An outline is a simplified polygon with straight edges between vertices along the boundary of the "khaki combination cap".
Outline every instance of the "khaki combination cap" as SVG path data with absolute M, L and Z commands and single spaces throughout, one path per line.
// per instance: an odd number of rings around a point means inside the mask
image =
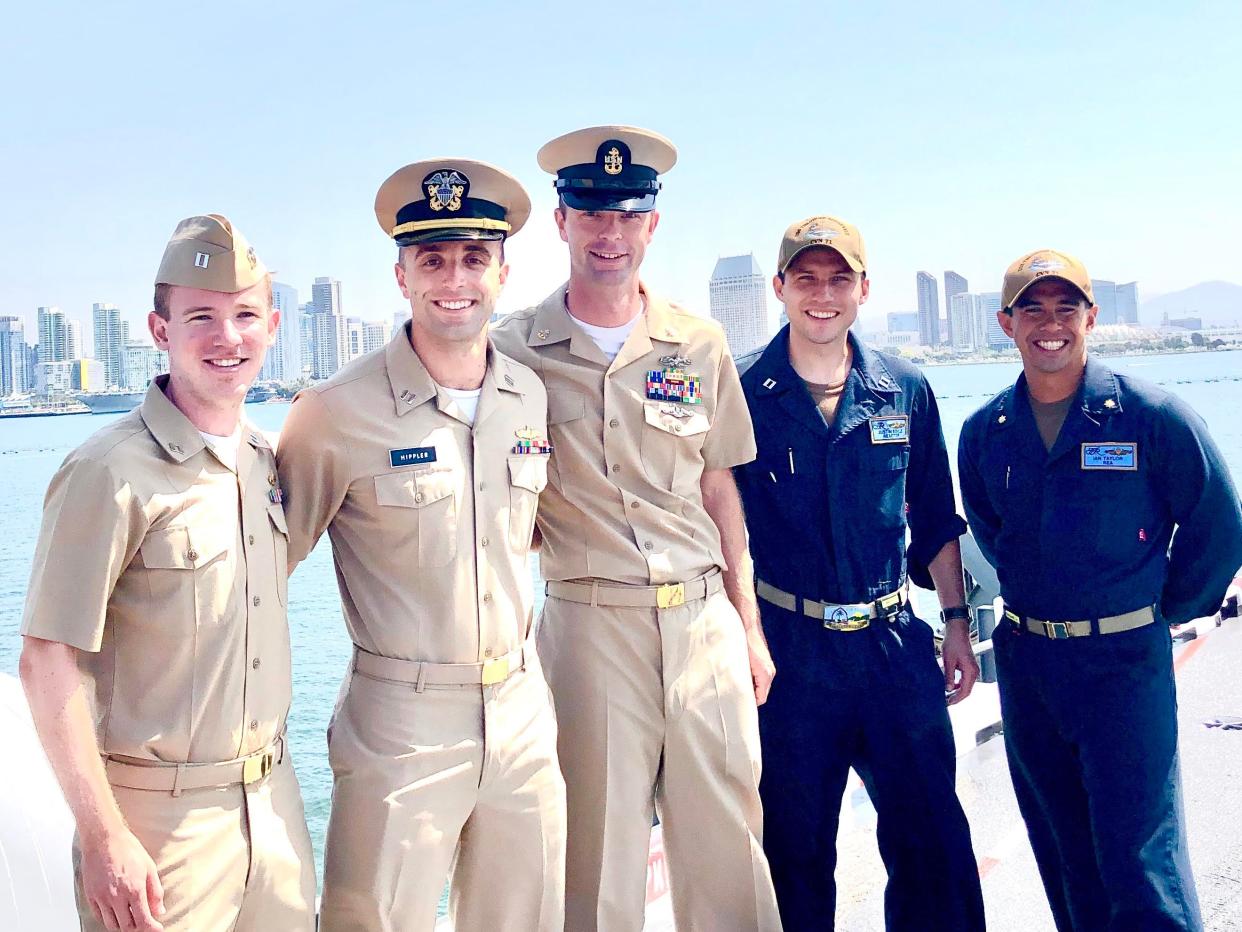
M 1045 278 L 1058 278 L 1075 287 L 1091 305 L 1095 305 L 1090 277 L 1084 265 L 1076 258 L 1060 251 L 1044 249 L 1031 252 L 1012 263 L 1005 273 L 1002 290 L 1002 308 L 1010 309 L 1027 289 L 1036 282 Z
M 865 247 L 860 233 L 857 228 L 835 217 L 822 215 L 807 218 L 791 225 L 784 234 L 778 255 L 778 272 L 783 274 L 791 262 L 801 253 L 809 248 L 818 247 L 830 248 L 837 252 L 855 272 L 866 273 Z
M 676 147 L 664 136 L 643 128 L 619 125 L 605 125 L 582 129 L 563 135 L 545 144 L 537 154 L 538 163 L 543 170 L 557 176 L 555 187 L 568 206 L 574 209 L 648 212 L 654 209 L 656 196 L 661 188 L 658 176 L 670 170 L 677 161 Z
M 394 172 L 380 187 L 375 199 L 375 213 L 381 229 L 400 245 L 456 240 L 502 240 L 516 233 L 528 219 L 531 209 L 530 198 L 518 180 L 498 167 L 479 161 L 456 158 L 439 158 L 412 163 Z
M 244 236 L 223 215 L 209 214 L 187 218 L 179 223 L 166 246 L 154 283 L 190 287 L 226 293 L 243 291 L 263 280 L 268 271 Z

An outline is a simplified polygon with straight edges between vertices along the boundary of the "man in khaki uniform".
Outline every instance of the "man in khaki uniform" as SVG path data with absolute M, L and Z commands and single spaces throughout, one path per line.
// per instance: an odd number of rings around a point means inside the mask
M 570 251 L 570 280 L 537 307 L 512 315 L 495 330 L 496 345 L 538 372 L 548 390 L 552 466 L 539 514 L 548 597 L 539 628 L 539 650 L 555 697 L 568 808 L 566 929 L 641 930 L 643 920 L 647 853 L 654 806 L 660 807 L 677 927 L 695 930 L 779 930 L 777 907 L 762 847 L 756 700 L 763 702 L 774 673 L 758 621 L 740 505 L 729 468 L 753 460 L 756 448 L 738 376 L 719 325 L 674 307 L 642 286 L 638 268 L 656 225 L 657 175 L 671 168 L 677 155 L 668 140 L 646 130 L 608 125 L 571 133 L 546 144 L 538 155 L 541 167 L 558 176 L 556 223 Z
M 304 559 L 326 529 L 331 539 L 347 627 L 355 646 L 351 672 L 329 731 L 329 756 L 334 775 L 333 804 L 326 845 L 321 930 L 431 931 L 447 873 L 452 869 L 451 909 L 458 932 L 559 932 L 563 927 L 564 783 L 557 767 L 555 720 L 546 684 L 528 635 L 533 615 L 528 557 L 538 496 L 547 482 L 546 394 L 536 375 L 491 348 L 486 327 L 506 275 L 503 241 L 522 226 L 530 212 L 529 198 L 515 179 L 492 166 L 460 158 L 406 165 L 382 185 L 376 199 L 376 218 L 400 248 L 395 277 L 413 315 L 388 344 L 297 396 L 282 435 L 278 466 L 288 497 L 291 565 Z
M 168 352 L 170 373 L 154 380 L 141 407 L 94 434 L 66 459 L 49 486 L 24 617 L 21 672 L 36 726 L 77 823 L 73 857 L 81 928 L 217 932 L 314 929 L 315 877 L 301 797 L 283 734 L 291 695 L 286 599 L 286 532 L 273 454 L 262 434 L 241 417 L 245 394 L 275 336 L 279 314 L 271 308 L 270 277 L 242 236 L 221 216 L 190 217 L 178 226 L 163 255 L 149 325 L 157 346 Z

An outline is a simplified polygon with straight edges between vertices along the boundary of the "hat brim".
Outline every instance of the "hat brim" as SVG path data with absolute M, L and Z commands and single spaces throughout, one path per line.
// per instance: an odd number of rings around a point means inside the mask
M 653 211 L 656 205 L 656 193 L 597 190 L 588 193 L 578 190 L 562 189 L 560 195 L 566 205 L 576 210 L 619 211 L 642 213 Z
M 451 241 L 497 241 L 505 239 L 505 234 L 500 231 L 481 230 L 464 228 L 456 229 L 433 229 L 394 238 L 398 246 L 406 246 Z
M 1009 302 L 1001 310 L 1012 310 L 1024 293 L 1037 283 L 1050 280 L 1059 280 L 1073 288 L 1091 306 L 1096 305 L 1093 296 L 1084 291 L 1080 285 L 1065 277 L 1053 274 L 1048 274 L 1037 277 L 1026 283 L 1017 291 Z
M 865 274 L 866 268 L 855 259 L 825 241 L 824 243 L 809 243 L 801 246 L 791 254 L 781 267 L 779 271 L 783 274 L 798 256 L 811 249 L 828 249 L 838 254 L 853 271 Z

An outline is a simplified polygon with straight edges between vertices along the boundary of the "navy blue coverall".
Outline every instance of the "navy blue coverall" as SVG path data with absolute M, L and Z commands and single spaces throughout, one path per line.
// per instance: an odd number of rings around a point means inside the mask
M 1090 356 L 1083 380 L 1050 453 L 1045 448 L 1032 413 L 1024 375 L 969 418 L 960 437 L 959 474 L 965 509 L 982 552 L 996 568 L 1007 611 L 1046 621 L 1092 620 L 1091 636 L 1052 639 L 1005 620 L 993 635 L 1011 777 L 1057 926 L 1061 932 L 1138 932 L 1202 929 L 1185 841 L 1177 749 L 1176 697 L 1168 626 L 1215 612 L 1242 557 L 1242 514 L 1230 474 L 1201 419 L 1183 401 L 1148 383 L 1115 373 Z M 1157 622 L 1128 631 L 1100 635 L 1098 619 L 1153 607 Z
M 800 611 L 792 612 L 760 599 L 762 622 L 778 673 L 760 716 L 765 847 L 786 932 L 821 932 L 834 926 L 836 842 L 840 809 L 850 766 L 860 774 L 878 814 L 877 840 L 889 877 L 884 900 L 888 930 L 972 932 L 984 928 L 982 896 L 968 825 L 955 791 L 955 751 L 931 629 L 907 607 L 888 620 L 874 620 L 862 631 L 833 631 Z M 863 346 L 850 334 L 853 361 L 832 427 L 828 426 L 789 360 L 787 326 L 762 352 L 738 359 L 757 442 L 757 460 L 734 469 L 745 509 L 756 578 L 804 599 L 837 604 L 870 602 L 903 588 L 907 571 L 930 586 L 927 567 L 945 544 L 961 536 L 966 524 L 957 513 L 937 405 L 926 379 L 910 364 Z M 905 442 L 873 442 L 893 435 L 872 429 L 872 418 L 908 416 Z

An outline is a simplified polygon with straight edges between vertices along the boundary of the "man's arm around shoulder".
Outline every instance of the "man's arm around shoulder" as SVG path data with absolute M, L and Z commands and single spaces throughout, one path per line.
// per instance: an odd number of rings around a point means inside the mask
M 81 856 L 80 869 L 84 895 L 93 912 L 109 930 L 134 929 L 144 932 L 163 929 L 157 918 L 164 913 L 162 886 L 153 860 L 126 825 L 108 783 L 96 740 L 90 704 L 78 663 L 79 650 L 67 644 L 26 635 L 18 668 L 39 737 L 74 817 Z

